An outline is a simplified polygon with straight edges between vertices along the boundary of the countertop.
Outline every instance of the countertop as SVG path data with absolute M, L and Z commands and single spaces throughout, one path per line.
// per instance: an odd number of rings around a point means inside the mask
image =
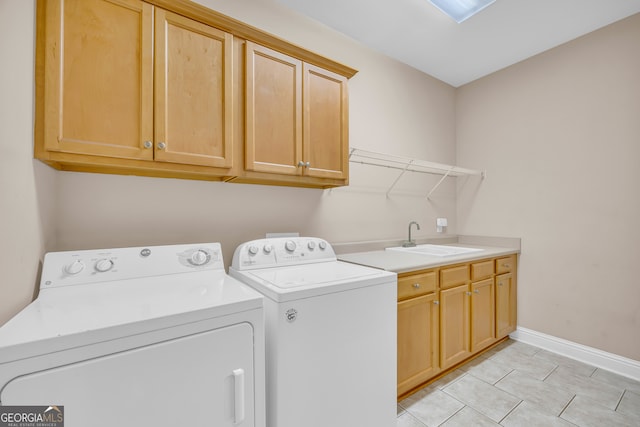
M 501 247 L 461 243 L 447 245 L 450 246 L 458 246 L 483 249 L 482 251 L 458 255 L 446 256 L 445 257 L 386 250 L 377 250 L 364 252 L 346 253 L 337 255 L 339 260 L 352 263 L 373 267 L 397 273 L 402 273 L 483 259 L 503 256 L 521 252 L 519 248 L 509 247 Z

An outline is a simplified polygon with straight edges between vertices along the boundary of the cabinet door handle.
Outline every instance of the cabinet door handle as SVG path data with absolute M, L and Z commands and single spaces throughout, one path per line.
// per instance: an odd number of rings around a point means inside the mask
M 244 397 L 245 393 L 244 376 L 244 370 L 239 368 L 234 370 L 233 369 L 234 388 L 234 424 L 238 424 L 244 421 L 245 415 L 245 402 Z
M 477 289 L 473 291 L 474 293 L 478 294 L 481 292 Z
M 498 282 L 498 286 L 503 286 L 503 282 Z
M 510 264 L 503 264 L 503 268 L 510 268 Z
M 149 149 L 152 148 L 153 144 L 152 142 L 147 140 L 143 142 L 143 145 L 145 149 Z
M 299 167 L 305 167 L 305 162 L 301 161 L 299 161 L 297 165 Z
M 433 303 L 435 304 L 433 305 L 439 305 L 439 301 L 437 300 L 436 299 Z
M 157 144 L 157 148 L 161 150 L 164 150 L 166 147 L 166 143 L 164 142 L 160 142 Z
M 416 289 L 419 289 L 420 288 L 420 284 L 419 283 L 415 283 L 414 285 L 413 283 L 413 287 Z
M 467 296 L 471 296 L 473 294 L 471 292 L 467 291 L 466 294 Z

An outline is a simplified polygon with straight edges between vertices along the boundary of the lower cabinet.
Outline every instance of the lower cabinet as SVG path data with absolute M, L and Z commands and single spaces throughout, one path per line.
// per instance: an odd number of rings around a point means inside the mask
M 496 313 L 495 309 L 496 305 L 494 279 L 490 278 L 478 282 L 472 283 L 471 288 L 471 352 L 474 353 L 483 349 L 496 341 Z
M 439 315 L 438 302 L 435 291 L 429 294 L 398 302 L 398 347 L 397 351 L 398 363 L 397 375 L 398 381 L 397 390 L 398 396 L 403 394 L 432 377 L 439 372 Z
M 517 323 L 517 297 L 516 288 L 517 267 L 516 254 L 508 257 L 502 258 L 496 260 L 496 270 L 497 274 L 495 278 L 496 290 L 496 334 L 498 339 L 505 337 L 516 329 Z
M 505 337 L 516 329 L 516 296 L 517 258 L 515 254 L 507 257 L 488 259 L 427 270 L 400 274 L 398 281 L 398 382 L 397 391 L 399 398 L 439 374 L 457 365 Z
M 441 340 L 442 346 L 440 355 L 442 368 L 446 369 L 460 362 L 470 356 L 471 352 L 470 345 L 470 299 L 468 293 L 468 285 L 466 284 L 440 291 L 441 303 Z

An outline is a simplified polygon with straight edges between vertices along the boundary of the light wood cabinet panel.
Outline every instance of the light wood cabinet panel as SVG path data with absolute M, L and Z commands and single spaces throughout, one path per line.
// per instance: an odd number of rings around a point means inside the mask
M 496 316 L 495 307 L 496 307 L 494 278 L 490 278 L 477 282 L 471 284 L 471 351 L 475 353 L 495 342 L 496 338 L 495 320 Z
M 426 272 L 398 278 L 398 300 L 402 300 L 422 295 L 436 291 L 437 287 L 437 270 Z
M 246 122 L 245 165 L 246 170 L 289 175 L 301 175 L 303 168 L 298 165 L 302 160 L 302 62 L 291 57 L 251 42 L 246 42 Z
M 133 159 L 153 159 L 153 150 L 144 148 L 144 142 L 153 140 L 153 35 L 152 6 L 137 0 L 51 0 L 41 7 L 46 7 L 45 36 L 44 93 L 44 146 L 46 150 Z
M 264 180 L 278 181 L 278 176 L 296 176 L 299 183 L 320 186 L 334 186 L 338 183 L 345 184 L 348 177 L 348 101 L 346 77 L 299 60 L 247 40 L 245 50 L 246 123 L 245 158 L 244 167 L 245 171 L 274 174 L 270 176 L 261 175 Z M 249 174 L 246 179 L 235 179 L 239 182 L 252 180 L 257 182 L 261 177 Z
M 496 259 L 496 274 L 500 274 L 507 273 L 513 271 L 516 267 L 516 255 L 512 255 Z
M 510 333 L 516 330 L 517 322 L 517 314 L 516 279 L 514 273 L 507 273 L 496 276 L 495 280 L 496 284 L 496 334 L 498 339 L 506 336 Z
M 442 288 L 446 288 L 459 285 L 465 283 L 469 280 L 469 264 L 446 268 L 440 271 L 440 284 Z
M 399 396 L 424 382 L 439 372 L 439 312 L 435 293 L 434 293 L 403 301 L 398 303 L 398 334 L 397 338 L 398 352 L 398 366 L 397 370 L 398 392 Z
M 476 281 L 487 278 L 492 277 L 494 273 L 494 260 L 486 260 L 488 261 L 477 262 L 471 264 L 471 281 Z
M 232 120 L 233 116 L 232 93 L 232 35 L 179 15 L 157 8 L 155 14 L 155 160 L 159 161 L 227 168 L 232 167 Z
M 441 343 L 440 350 L 440 362 L 442 368 L 445 369 L 467 358 L 471 354 L 470 343 L 470 294 L 467 284 L 440 291 L 440 321 L 441 325 L 440 336 Z
M 346 179 L 348 175 L 348 108 L 347 81 L 345 77 L 310 64 L 305 63 L 303 67 L 303 105 L 304 109 L 303 122 L 303 162 L 307 165 L 304 169 L 305 175 L 323 178 Z

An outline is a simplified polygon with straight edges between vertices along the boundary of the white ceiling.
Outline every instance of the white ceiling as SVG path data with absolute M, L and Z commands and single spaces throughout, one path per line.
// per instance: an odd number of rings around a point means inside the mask
M 459 24 L 441 12 L 427 0 L 278 0 L 283 4 L 347 35 L 374 49 L 457 87 L 631 15 L 640 12 L 640 0 L 498 0 L 478 14 Z

